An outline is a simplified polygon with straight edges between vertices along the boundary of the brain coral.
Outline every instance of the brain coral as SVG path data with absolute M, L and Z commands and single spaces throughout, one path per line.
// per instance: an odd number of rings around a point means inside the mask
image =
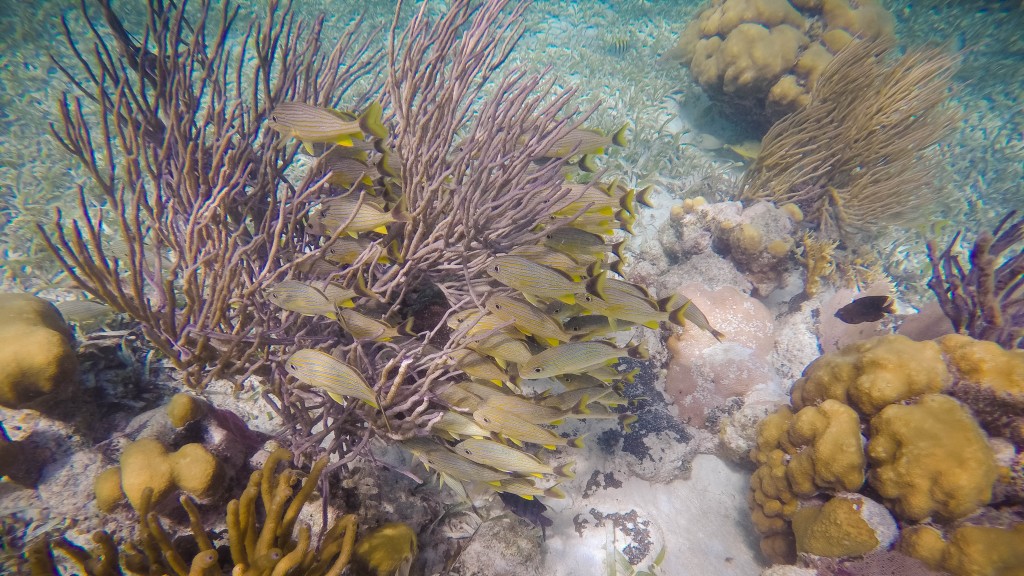
M 680 61 L 709 96 L 734 115 L 765 127 L 806 104 L 819 75 L 837 51 L 848 44 L 854 38 L 874 39 L 893 36 L 894 20 L 878 0 L 715 0 L 684 29 L 676 47 L 665 56 Z

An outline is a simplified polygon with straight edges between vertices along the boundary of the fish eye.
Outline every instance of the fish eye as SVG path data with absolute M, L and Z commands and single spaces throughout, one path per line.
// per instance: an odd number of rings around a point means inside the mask
M 537 373 L 543 372 L 541 367 L 536 367 L 535 369 L 534 367 L 534 372 Z
M 495 265 L 493 268 L 494 271 L 497 272 L 501 269 L 500 268 L 498 265 Z

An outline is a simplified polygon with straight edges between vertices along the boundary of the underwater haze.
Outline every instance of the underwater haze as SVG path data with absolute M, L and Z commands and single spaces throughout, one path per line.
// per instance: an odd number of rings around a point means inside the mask
M 1018 1 L 802 0 L 437 0 L 415 1 L 0 0 L 0 365 L 0 573 L 11 574 L 607 576 L 943 574 L 970 576 L 1024 574 L 1024 4 Z

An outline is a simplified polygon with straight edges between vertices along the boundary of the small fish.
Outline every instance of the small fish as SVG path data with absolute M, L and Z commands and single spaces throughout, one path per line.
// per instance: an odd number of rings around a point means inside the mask
M 338 403 L 344 403 L 344 395 L 359 399 L 374 408 L 379 408 L 375 394 L 356 369 L 324 352 L 312 349 L 303 349 L 294 353 L 285 363 L 285 367 L 289 374 L 306 384 L 323 390 Z
M 613 244 L 606 244 L 604 236 L 569 226 L 564 226 L 545 233 L 544 245 L 579 259 L 579 255 L 586 255 L 600 257 L 610 252 L 621 259 L 624 241 Z
M 581 447 L 583 443 L 578 439 L 565 439 L 544 428 L 517 415 L 506 411 L 492 401 L 488 400 L 473 412 L 473 419 L 483 428 L 498 433 L 519 445 L 523 443 L 531 443 L 540 445 L 553 451 L 557 446 L 571 445 Z
M 625 54 L 630 45 L 629 38 L 624 36 L 619 36 L 609 39 L 609 49 L 612 54 L 616 56 L 621 56 Z
M 520 377 L 524 379 L 539 379 L 569 373 L 584 373 L 589 369 L 623 357 L 646 359 L 647 355 L 646 349 L 641 345 L 632 345 L 626 348 L 620 348 L 609 342 L 603 341 L 592 341 L 588 342 L 573 342 L 548 349 L 532 357 L 530 361 L 520 366 Z
M 444 412 L 440 419 L 433 424 L 431 431 L 437 434 L 437 431 L 443 431 L 450 435 L 452 439 L 458 440 L 462 438 L 485 438 L 490 436 L 490 431 L 483 428 L 471 418 L 458 412 L 449 410 Z
M 349 152 L 354 148 L 336 146 L 319 158 L 317 164 L 318 168 L 328 175 L 327 182 L 333 185 L 344 188 L 350 188 L 358 182 L 368 186 L 372 185 L 374 180 L 380 176 L 376 169 L 367 163 L 367 155 L 365 151 L 357 150 L 353 153 Z
M 572 335 L 565 331 L 559 323 L 543 311 L 527 302 L 508 296 L 497 295 L 488 299 L 485 304 L 487 310 L 496 317 L 505 321 L 512 322 L 516 328 L 524 333 L 546 342 L 553 346 L 561 342 L 567 342 L 572 339 Z
M 435 469 L 444 476 L 462 481 L 469 481 L 493 483 L 509 478 L 509 474 L 481 464 L 465 457 L 443 445 L 423 437 L 416 437 L 403 441 L 399 444 L 419 459 L 429 469 Z
M 409 318 L 405 323 L 396 327 L 380 320 L 373 319 L 351 309 L 340 309 L 337 313 L 337 319 L 342 328 L 357 340 L 371 340 L 379 342 L 386 342 L 398 337 L 411 337 L 416 335 L 412 331 L 413 318 Z
M 492 359 L 469 349 L 460 349 L 453 351 L 449 354 L 454 363 L 455 367 L 471 377 L 489 381 L 499 385 L 509 380 L 507 373 Z
M 370 240 L 363 238 L 339 237 L 326 249 L 324 258 L 330 262 L 339 266 L 352 264 L 358 258 L 367 250 L 375 246 Z M 382 256 L 378 258 L 378 263 L 388 263 L 387 256 Z
M 888 314 L 896 314 L 895 300 L 890 296 L 865 296 L 856 299 L 841 308 L 835 313 L 835 317 L 848 324 L 856 324 L 880 321 Z
M 542 265 L 520 256 L 505 255 L 492 258 L 486 268 L 487 273 L 503 284 L 530 296 L 556 299 L 570 304 L 575 303 L 575 294 L 585 290 L 585 286 L 576 281 L 568 274 L 562 271 Z
M 486 405 L 491 408 L 499 409 L 505 412 L 516 416 L 533 424 L 553 424 L 575 413 L 586 412 L 582 405 L 578 406 L 579 400 L 563 409 L 537 403 L 529 398 L 513 394 L 487 396 L 477 408 L 478 410 Z
M 270 114 L 268 126 L 287 137 L 293 137 L 303 142 L 306 149 L 310 154 L 314 153 L 311 144 L 319 142 L 347 146 L 353 146 L 353 136 L 363 134 L 371 135 L 377 138 L 386 138 L 388 134 L 381 120 L 382 108 L 378 102 L 372 103 L 357 120 L 345 120 L 334 111 L 300 102 L 285 102 L 277 105 Z
M 529 360 L 532 355 L 529 348 L 520 340 L 514 338 L 503 332 L 498 332 L 484 337 L 480 340 L 465 345 L 470 349 L 493 358 L 502 366 L 508 362 L 521 364 Z
M 358 203 L 358 198 L 347 196 L 329 200 L 322 203 L 319 209 L 310 216 L 310 231 L 316 234 L 328 236 L 337 233 L 339 229 L 355 239 L 359 233 L 372 231 L 382 234 L 387 234 L 387 225 L 395 222 L 404 221 L 408 219 L 401 204 L 396 205 L 391 211 L 386 211 L 379 207 L 372 198 L 364 198 L 362 203 Z
M 585 315 L 567 319 L 564 323 L 565 331 L 572 335 L 575 340 L 591 340 L 607 334 L 629 328 L 635 325 L 633 322 L 617 322 L 616 319 L 601 315 Z
M 596 130 L 584 128 L 577 128 L 564 135 L 551 144 L 547 150 L 541 154 L 542 157 L 553 158 L 562 158 L 573 155 L 603 154 L 606 148 L 612 145 L 623 147 L 628 145 L 626 133 L 629 124 L 625 124 L 610 136 Z
M 117 312 L 114 309 L 104 303 L 94 300 L 68 300 L 55 303 L 56 307 L 66 321 L 84 326 L 88 326 L 102 324 L 109 318 Z
M 483 401 L 481 397 L 466 390 L 458 386 L 453 385 L 438 393 L 435 397 L 448 406 L 459 411 L 471 412 L 481 405 Z
M 573 477 L 572 469 L 572 463 L 554 467 L 539 460 L 535 457 L 514 448 L 486 439 L 468 439 L 459 443 L 453 448 L 455 452 L 474 462 L 500 470 L 515 473 L 531 474 L 539 477 L 544 474 L 552 474 L 563 477 L 569 478 Z
M 682 315 L 685 320 L 690 322 L 699 328 L 708 332 L 720 342 L 724 340 L 726 335 L 712 327 L 705 314 L 689 299 L 682 295 L 682 301 L 681 308 L 677 309 L 682 311 Z M 674 295 L 666 300 L 669 302 L 666 306 L 671 307 L 675 305 Z
M 762 142 L 758 140 L 745 140 L 736 144 L 727 144 L 723 147 L 729 150 L 741 157 L 746 162 L 750 163 L 757 159 L 762 149 Z
M 285 280 L 264 289 L 264 296 L 270 301 L 282 309 L 308 316 L 322 315 L 333 319 L 336 318 L 336 302 L 326 296 L 324 292 L 308 283 L 292 280 Z
M 560 270 L 567 273 L 574 278 L 581 278 L 587 273 L 587 266 L 582 264 L 570 255 L 543 245 L 527 245 L 518 247 L 509 252 L 511 255 L 520 256 L 533 261 L 539 264 Z
M 474 308 L 457 313 L 449 317 L 446 323 L 452 330 L 457 330 L 465 326 L 471 326 L 467 331 L 467 335 L 479 334 L 493 330 L 500 330 L 505 334 L 511 337 L 526 338 L 522 334 L 513 328 L 510 323 L 484 310 Z
M 533 479 L 527 478 L 508 478 L 499 482 L 497 486 L 493 488 L 496 492 L 500 492 L 514 494 L 528 500 L 532 500 L 534 497 L 543 496 L 551 498 L 561 499 L 566 497 L 566 493 L 556 486 L 547 488 L 537 487 Z

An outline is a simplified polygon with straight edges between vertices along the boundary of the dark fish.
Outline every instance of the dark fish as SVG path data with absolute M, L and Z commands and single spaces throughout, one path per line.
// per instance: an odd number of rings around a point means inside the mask
M 518 495 L 500 491 L 499 496 L 506 508 L 514 514 L 528 521 L 536 527 L 539 526 L 542 530 L 542 539 L 546 539 L 546 527 L 553 526 L 553 521 L 543 513 L 548 509 L 539 499 L 525 499 Z
M 855 324 L 878 321 L 884 318 L 886 314 L 892 314 L 896 312 L 895 302 L 891 296 L 865 296 L 854 300 L 841 308 L 835 313 L 835 317 L 848 324 Z

